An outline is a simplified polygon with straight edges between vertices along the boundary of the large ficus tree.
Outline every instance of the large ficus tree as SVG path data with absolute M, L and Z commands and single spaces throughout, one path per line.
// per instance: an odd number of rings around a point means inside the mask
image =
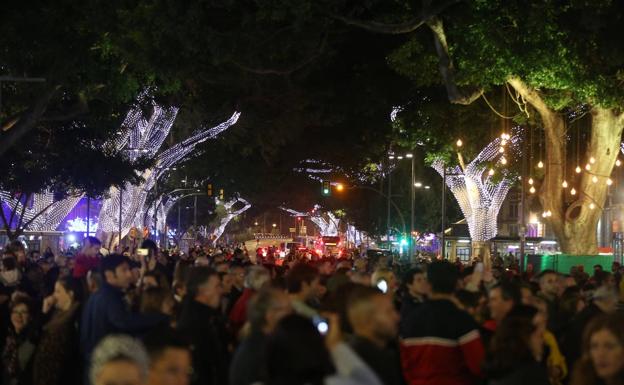
M 545 219 L 553 230 L 564 252 L 579 255 L 597 253 L 596 227 L 608 193 L 608 182 L 617 158 L 624 121 L 624 53 L 620 29 L 624 22 L 624 3 L 615 1 L 546 1 L 535 2 L 500 0 L 424 2 L 415 11 L 413 2 L 400 4 L 393 12 L 369 12 L 367 21 L 362 15 L 338 16 L 346 23 L 380 33 L 403 34 L 406 42 L 389 57 L 390 65 L 422 86 L 443 82 L 451 103 L 470 104 L 478 100 L 481 95 L 495 87 L 508 87 L 510 95 L 517 101 L 520 111 L 542 127 L 545 140 L 544 176 L 537 192 L 543 209 L 553 214 Z M 582 112 L 590 130 L 582 147 L 581 167 L 592 160 L 589 171 L 585 169 L 578 175 L 573 172 L 576 163 L 565 161 L 570 157 L 567 128 L 572 119 L 578 119 Z M 572 197 L 563 186 L 565 175 L 575 175 L 573 185 L 578 193 Z M 377 15 L 375 20 L 370 19 L 370 15 Z

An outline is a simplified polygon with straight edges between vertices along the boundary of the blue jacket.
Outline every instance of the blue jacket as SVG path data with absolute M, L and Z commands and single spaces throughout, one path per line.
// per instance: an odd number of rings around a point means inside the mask
M 93 350 L 101 339 L 110 334 L 115 333 L 120 333 L 134 335 L 140 334 L 148 331 L 159 323 L 166 321 L 167 316 L 158 314 L 143 314 L 130 312 L 124 300 L 124 295 L 123 291 L 110 285 L 105 283 L 98 291 L 91 295 L 83 309 L 80 336 L 80 346 L 83 354 L 88 363 Z

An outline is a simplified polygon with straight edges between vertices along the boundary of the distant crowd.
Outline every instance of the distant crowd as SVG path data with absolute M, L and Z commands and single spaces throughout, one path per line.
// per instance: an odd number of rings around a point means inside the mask
M 107 253 L 97 238 L 88 237 L 76 254 L 29 252 L 18 240 L 3 247 L 0 275 L 0 349 L 2 356 L 1 385 L 251 385 L 426 385 L 564 385 L 624 385 L 624 271 L 618 262 L 606 268 L 597 264 L 590 273 L 577 265 L 566 275 L 548 269 L 535 273 L 531 265 L 521 272 L 514 257 L 464 263 L 421 259 L 403 265 L 384 255 L 371 259 L 347 252 L 342 258 L 309 256 L 294 251 L 282 258 L 249 252 L 243 247 L 195 247 L 187 253 L 163 251 L 150 239 L 137 248 L 120 249 L 118 253 Z

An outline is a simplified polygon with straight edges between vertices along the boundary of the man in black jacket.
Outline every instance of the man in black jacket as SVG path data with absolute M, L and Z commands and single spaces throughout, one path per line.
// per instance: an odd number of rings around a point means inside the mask
M 196 385 L 217 385 L 228 384 L 228 368 L 229 364 L 228 337 L 224 321 L 219 309 L 222 292 L 221 280 L 217 272 L 205 266 L 191 268 L 187 280 L 187 293 L 178 323 L 178 329 L 185 335 L 192 345 L 194 375 L 191 384 Z

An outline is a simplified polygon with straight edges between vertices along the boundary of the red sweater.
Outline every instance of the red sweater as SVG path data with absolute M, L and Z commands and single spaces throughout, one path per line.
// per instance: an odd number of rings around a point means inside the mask
M 472 385 L 478 382 L 481 372 L 481 365 L 484 358 L 484 349 L 476 322 L 466 313 L 457 308 L 452 302 L 445 300 L 426 301 L 417 311 L 409 315 L 407 320 L 402 324 L 401 337 L 401 358 L 404 376 L 409 385 Z
M 73 271 L 73 277 L 79 279 L 86 277 L 89 270 L 99 267 L 100 259 L 97 257 L 90 257 L 83 254 L 78 254 L 76 257 L 75 263 Z

